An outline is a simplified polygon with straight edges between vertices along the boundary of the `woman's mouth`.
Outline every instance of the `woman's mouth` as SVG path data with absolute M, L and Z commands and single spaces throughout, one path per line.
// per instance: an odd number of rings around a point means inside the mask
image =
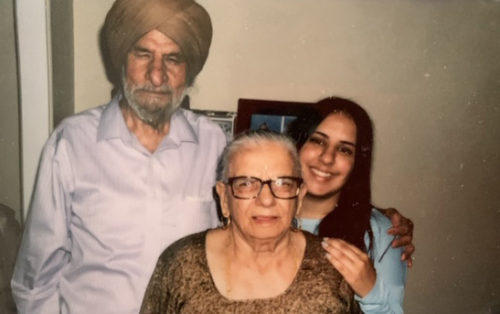
M 262 223 L 266 224 L 267 223 L 271 223 L 275 222 L 278 218 L 277 216 L 273 216 L 257 215 L 252 217 L 254 221 L 258 223 Z
M 319 177 L 324 178 L 328 178 L 332 176 L 332 173 L 323 171 L 316 168 L 312 168 L 312 166 L 310 169 L 313 174 Z

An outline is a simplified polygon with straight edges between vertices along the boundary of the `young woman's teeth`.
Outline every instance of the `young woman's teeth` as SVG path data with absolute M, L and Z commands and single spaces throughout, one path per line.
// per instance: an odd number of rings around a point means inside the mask
M 316 175 L 322 177 L 330 177 L 331 175 L 331 173 L 325 172 L 322 171 L 314 168 L 311 168 L 311 171 Z

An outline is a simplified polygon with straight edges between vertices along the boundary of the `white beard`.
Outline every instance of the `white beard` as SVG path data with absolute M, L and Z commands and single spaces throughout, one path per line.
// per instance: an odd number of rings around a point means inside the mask
M 173 114 L 179 107 L 185 95 L 186 90 L 184 88 L 180 96 L 176 97 L 177 93 L 165 84 L 158 88 L 154 88 L 149 82 L 141 85 L 133 85 L 129 84 L 124 73 L 122 75 L 122 83 L 124 96 L 129 106 L 141 120 L 156 129 L 160 128 L 168 122 Z M 160 102 L 158 99 L 152 98 L 141 101 L 135 94 L 137 90 L 153 91 L 168 93 L 171 95 L 170 100 L 165 103 Z

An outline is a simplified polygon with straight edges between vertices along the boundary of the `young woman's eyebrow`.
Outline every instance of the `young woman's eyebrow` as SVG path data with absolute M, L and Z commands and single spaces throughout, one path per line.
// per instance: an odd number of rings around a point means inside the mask
M 318 131 L 316 131 L 312 134 L 315 135 L 320 135 L 320 136 L 325 138 L 329 138 L 328 135 L 325 134 L 325 133 Z
M 312 134 L 315 135 L 319 135 L 319 136 L 324 138 L 329 139 L 329 136 L 326 134 L 320 131 L 316 131 Z M 356 147 L 356 144 L 350 141 L 346 141 L 342 140 L 340 143 L 351 146 Z
M 352 142 L 348 141 L 340 141 L 340 143 L 351 146 L 356 147 L 356 144 Z

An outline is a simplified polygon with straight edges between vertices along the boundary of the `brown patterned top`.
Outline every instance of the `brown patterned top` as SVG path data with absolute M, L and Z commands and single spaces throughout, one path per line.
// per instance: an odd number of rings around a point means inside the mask
M 275 297 L 263 299 L 239 300 L 229 300 L 219 293 L 212 279 L 208 266 L 205 251 L 206 231 L 181 239 L 166 249 L 160 257 L 146 291 L 141 310 L 141 314 L 164 313 L 361 313 L 357 304 L 353 299 L 353 292 L 341 276 L 324 257 L 324 251 L 320 244 L 320 239 L 310 233 L 304 232 L 306 239 L 306 246 L 303 260 L 294 280 L 288 288 L 281 294 Z

